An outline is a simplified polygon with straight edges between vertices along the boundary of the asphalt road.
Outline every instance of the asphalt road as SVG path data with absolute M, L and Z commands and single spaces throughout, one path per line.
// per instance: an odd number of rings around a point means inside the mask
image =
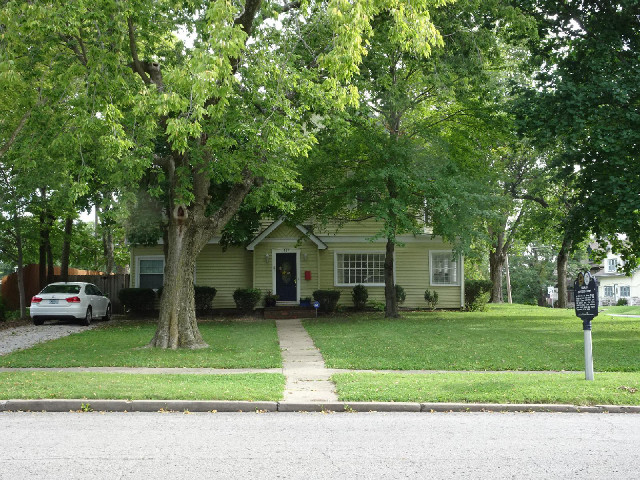
M 113 479 L 126 478 L 193 479 L 242 479 L 425 478 L 508 478 L 637 479 L 640 462 L 640 415 L 630 414 L 504 413 L 345 413 L 338 414 L 306 413 L 90 413 L 0 413 L 0 479 Z

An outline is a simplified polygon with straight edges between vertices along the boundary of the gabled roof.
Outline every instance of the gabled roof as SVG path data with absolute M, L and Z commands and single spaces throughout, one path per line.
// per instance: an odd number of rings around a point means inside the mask
M 285 217 L 281 217 L 275 221 L 252 240 L 252 242 L 247 246 L 247 250 L 253 251 L 256 245 L 258 244 L 267 237 L 281 225 L 286 219 Z M 306 228 L 301 225 L 294 226 L 306 237 L 315 244 L 317 245 L 318 249 L 323 250 L 328 246 Z

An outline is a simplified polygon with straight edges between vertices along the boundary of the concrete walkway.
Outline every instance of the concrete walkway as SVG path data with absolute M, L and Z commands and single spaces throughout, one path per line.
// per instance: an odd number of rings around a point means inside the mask
M 335 386 L 330 379 L 332 372 L 326 369 L 323 358 L 299 319 L 276 320 L 277 329 L 283 361 L 283 373 L 286 378 L 284 397 L 284 402 L 337 402 L 338 398 L 335 392 Z

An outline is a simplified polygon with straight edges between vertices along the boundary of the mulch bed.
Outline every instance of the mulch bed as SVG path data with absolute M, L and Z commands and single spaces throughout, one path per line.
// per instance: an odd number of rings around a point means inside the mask
M 0 320 L 0 330 L 3 330 L 17 327 L 22 326 L 30 325 L 32 323 L 31 319 L 22 319 L 20 320 L 14 320 L 2 322 Z

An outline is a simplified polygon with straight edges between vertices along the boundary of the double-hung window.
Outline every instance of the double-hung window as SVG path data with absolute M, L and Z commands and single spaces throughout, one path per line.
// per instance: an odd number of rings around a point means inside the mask
M 138 267 L 137 271 L 138 280 L 137 284 L 138 288 L 147 288 L 158 289 L 163 286 L 164 278 L 164 256 L 146 256 L 144 257 L 138 257 Z
M 458 261 L 458 257 L 453 255 L 452 251 L 430 251 L 430 284 L 433 286 L 455 286 L 460 284 L 458 271 L 459 267 Z
M 376 252 L 374 253 L 335 253 L 335 284 L 338 286 L 348 286 L 361 284 L 379 286 L 384 285 L 384 264 L 385 254 Z
M 620 286 L 620 296 L 623 297 L 630 297 L 630 286 L 628 285 L 624 286 Z
M 618 260 L 615 258 L 611 258 L 607 260 L 607 272 L 616 272 L 617 270 L 618 264 Z
M 613 297 L 614 295 L 614 287 L 612 286 L 605 286 L 604 289 L 604 295 L 607 297 Z

